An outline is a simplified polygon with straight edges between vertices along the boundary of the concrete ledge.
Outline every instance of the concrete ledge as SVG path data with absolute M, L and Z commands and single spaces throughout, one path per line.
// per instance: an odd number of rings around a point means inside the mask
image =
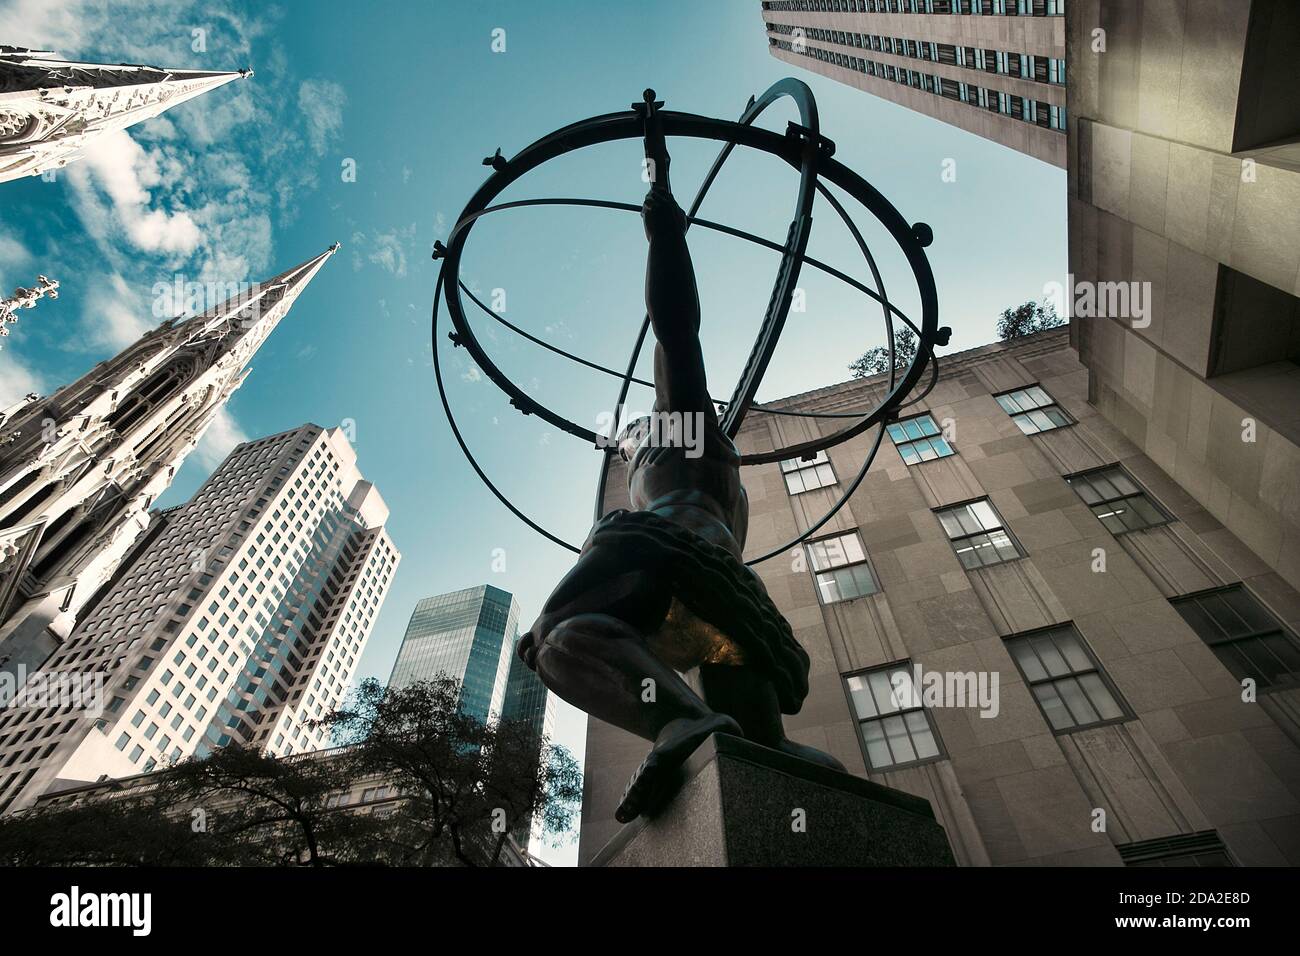
M 714 734 L 684 764 L 682 789 L 654 820 L 639 819 L 624 827 L 593 859 L 590 866 L 953 866 L 954 862 L 947 838 L 926 800 L 778 752 L 737 737 Z

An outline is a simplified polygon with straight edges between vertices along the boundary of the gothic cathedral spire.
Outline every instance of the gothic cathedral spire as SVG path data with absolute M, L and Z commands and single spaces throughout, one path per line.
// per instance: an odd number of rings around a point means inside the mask
M 166 490 L 188 454 L 246 376 L 248 362 L 332 253 L 337 243 L 319 255 L 267 281 L 236 290 L 192 317 L 167 320 L 128 348 L 46 399 L 31 395 L 0 412 L 0 671 L 37 668 L 69 633 L 82 606 L 110 576 L 148 522 L 148 508 Z
M 236 79 L 253 75 L 249 69 L 232 72 L 173 70 L 147 66 L 87 63 L 61 60 L 56 54 L 0 45 L 0 183 L 61 168 L 81 156 L 83 150 L 104 132 L 122 129 L 157 116 L 172 107 Z

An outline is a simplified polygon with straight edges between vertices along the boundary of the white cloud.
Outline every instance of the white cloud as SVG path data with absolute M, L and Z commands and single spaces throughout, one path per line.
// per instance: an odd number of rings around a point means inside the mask
M 6 407 L 29 393 L 46 394 L 47 386 L 39 374 L 24 365 L 16 354 L 12 343 L 16 340 L 16 336 L 11 335 L 0 353 L 0 408 Z
M 190 212 L 183 209 L 171 212 L 156 207 L 149 188 L 162 187 L 161 192 L 175 186 L 184 172 L 181 164 L 156 151 L 146 151 L 126 131 L 113 131 L 99 136 L 87 150 L 82 161 L 68 167 L 68 178 L 75 192 L 79 211 L 100 238 L 105 239 L 119 232 L 136 248 L 142 251 L 166 255 L 188 256 L 198 247 L 203 235 Z
M 13 0 L 0 9 L 0 35 L 4 35 L 8 43 L 21 46 L 73 47 L 81 45 L 86 36 L 87 24 L 84 9 L 86 5 L 78 0 Z
M 406 249 L 413 242 L 416 232 L 416 223 L 404 228 L 397 228 L 370 236 L 358 231 L 352 234 L 353 270 L 361 270 L 364 260 L 376 265 L 398 278 L 404 277 L 407 273 L 407 262 Z
M 8 235 L 0 234 L 0 282 L 4 281 L 5 272 L 25 268 L 32 260 L 32 256 L 28 249 L 17 240 Z M 0 294 L 7 293 L 9 288 L 0 286 Z
M 93 278 L 87 288 L 95 290 L 93 294 L 87 295 L 83 309 L 82 324 L 85 331 L 85 344 L 94 347 L 107 347 L 116 352 L 136 341 L 142 335 L 157 325 L 161 319 L 153 318 L 151 304 L 139 291 L 132 287 L 122 275 L 114 274 Z
M 298 105 L 307 123 L 308 134 L 312 149 L 320 154 L 342 129 L 342 112 L 347 100 L 345 92 L 339 84 L 326 80 L 306 80 L 299 86 Z
M 204 468 L 210 471 L 218 467 L 237 445 L 250 440 L 248 436 L 230 412 L 224 405 L 216 414 L 204 433 L 193 453 L 194 459 Z

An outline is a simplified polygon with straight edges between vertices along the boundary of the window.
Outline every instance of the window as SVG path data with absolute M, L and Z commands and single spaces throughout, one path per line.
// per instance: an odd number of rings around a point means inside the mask
M 1067 624 L 1007 639 L 1007 646 L 1053 730 L 1062 733 L 1126 719 L 1127 713 L 1120 703 L 1117 693 L 1109 683 L 1073 625 Z
M 1162 524 L 1171 520 L 1118 465 L 1105 468 L 1070 477 L 1066 479 L 1111 533 L 1117 535 Z
M 1300 682 L 1300 641 L 1285 628 L 1241 584 L 1174 600 L 1174 607 L 1238 680 L 1253 679 L 1261 690 Z
M 793 495 L 835 484 L 836 478 L 825 451 L 818 452 L 812 460 L 789 459 L 780 463 L 789 494 Z
M 942 435 L 932 416 L 927 414 L 888 425 L 889 434 L 904 462 L 909 465 L 949 456 L 954 453 L 952 448 Z
M 987 499 L 977 501 L 940 510 L 936 512 L 964 568 L 970 570 L 1017 559 L 1023 556 L 1016 543 L 1003 527 L 1002 521 Z
M 828 604 L 873 594 L 880 590 L 869 563 L 858 532 L 852 532 L 809 542 L 807 548 L 822 604 Z
M 1065 415 L 1049 394 L 1037 385 L 996 396 L 997 403 L 1008 413 L 1024 434 L 1029 435 L 1050 430 L 1072 424 L 1071 419 Z
M 1132 867 L 1230 867 L 1235 865 L 1226 848 L 1216 831 L 1210 830 L 1119 845 L 1117 849 L 1125 866 Z
M 913 692 L 910 664 L 890 666 L 846 677 L 846 684 L 859 724 L 860 734 L 869 767 L 876 772 L 942 757 L 943 753 L 928 715 L 920 703 L 920 694 Z

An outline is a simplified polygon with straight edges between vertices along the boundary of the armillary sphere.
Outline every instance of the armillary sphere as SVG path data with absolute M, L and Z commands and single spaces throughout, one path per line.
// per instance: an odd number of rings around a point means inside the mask
M 469 291 L 460 277 L 462 256 L 475 224 L 486 215 L 529 206 L 575 206 L 641 213 L 641 205 L 600 199 L 545 197 L 492 204 L 508 186 L 554 158 L 599 144 L 643 137 L 648 110 L 655 110 L 665 136 L 712 140 L 723 144 L 687 211 L 688 224 L 732 236 L 781 253 L 767 309 L 746 363 L 728 402 L 719 402 L 722 430 L 734 440 L 749 413 L 846 420 L 844 425 L 830 434 L 769 451 L 744 455 L 742 466 L 811 458 L 875 426 L 875 439 L 858 473 L 829 510 L 808 529 L 780 547 L 747 562 L 750 566 L 796 547 L 828 522 L 862 482 L 881 444 L 886 424 L 932 389 L 939 373 L 933 347 L 947 344 L 951 330 L 939 327 L 935 281 L 924 249 L 934 238 L 925 223 L 910 224 L 868 181 L 833 158 L 835 144 L 821 134 L 816 103 L 807 84 L 787 77 L 750 101 L 736 122 L 659 109 L 652 90 L 629 110 L 592 117 L 554 131 L 507 159 L 498 151 L 483 161 L 493 172 L 469 200 L 446 241 L 434 243 L 434 258 L 442 261 L 435 291 L 432 324 L 434 370 L 441 400 L 456 441 L 478 477 L 509 510 L 545 538 L 576 553 L 580 548 L 552 533 L 517 507 L 483 471 L 464 439 L 449 402 L 439 362 L 438 323 L 444 301 L 453 327 L 447 336 L 454 346 L 465 348 L 473 361 L 521 413 L 538 417 L 598 450 L 603 457 L 596 493 L 595 517 L 603 515 L 606 478 L 614 448 L 608 437 L 567 419 L 529 396 L 497 367 L 477 338 L 467 318 L 465 299 L 507 329 L 554 353 L 620 380 L 615 409 L 623 409 L 631 384 L 653 385 L 633 375 L 650 327 L 648 316 L 643 320 L 623 373 L 560 349 L 504 319 Z M 786 323 L 800 272 L 805 265 L 830 275 L 877 302 L 886 327 L 890 366 L 888 391 L 872 408 L 851 412 L 805 412 L 755 406 L 754 399 Z M 696 215 L 731 153 L 738 145 L 777 156 L 800 172 L 791 221 L 783 243 Z M 921 307 L 919 324 L 890 304 L 876 261 L 856 224 L 828 184 L 859 203 L 883 225 L 905 255 L 917 285 Z M 858 246 L 871 277 L 871 286 L 808 255 L 814 198 L 819 195 L 843 221 Z M 780 133 L 753 124 L 774 101 L 792 99 L 801 120 Z M 905 369 L 894 368 L 894 319 L 917 335 L 916 355 Z M 928 368 L 931 374 L 922 392 L 907 401 Z

